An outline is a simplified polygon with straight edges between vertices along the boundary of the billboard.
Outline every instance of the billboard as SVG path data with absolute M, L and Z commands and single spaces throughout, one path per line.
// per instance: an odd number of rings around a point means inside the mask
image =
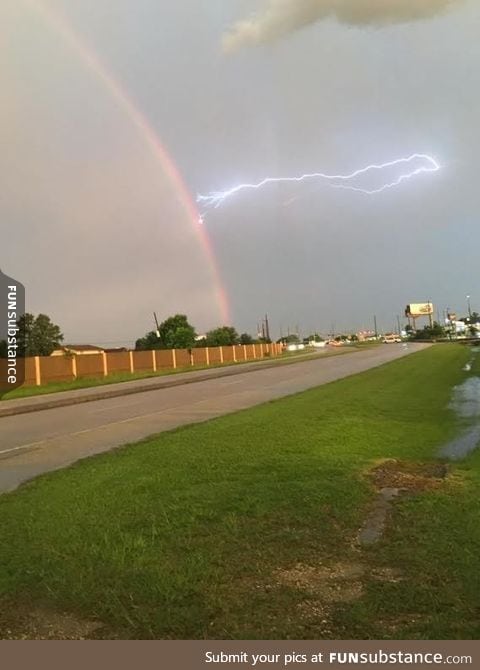
M 419 304 L 411 304 L 407 305 L 405 312 L 406 316 L 414 317 L 427 316 L 432 315 L 434 310 L 432 303 L 423 303 Z

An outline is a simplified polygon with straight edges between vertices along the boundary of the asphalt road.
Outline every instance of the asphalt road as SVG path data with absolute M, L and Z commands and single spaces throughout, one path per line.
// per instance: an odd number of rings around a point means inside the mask
M 325 358 L 319 357 L 311 360 L 288 365 L 281 365 L 246 373 L 239 370 L 237 374 L 179 386 L 41 411 L 0 418 L 0 492 L 10 491 L 23 482 L 39 474 L 64 467 L 78 460 L 145 437 L 183 425 L 206 420 L 324 384 L 363 371 L 417 351 L 430 345 L 414 344 L 405 345 L 390 344 L 350 354 Z

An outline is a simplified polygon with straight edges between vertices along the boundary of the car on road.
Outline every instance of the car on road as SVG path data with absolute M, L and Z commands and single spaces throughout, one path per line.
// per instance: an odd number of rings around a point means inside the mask
M 385 343 L 401 343 L 402 341 L 401 337 L 396 334 L 386 334 L 383 338 L 382 342 Z

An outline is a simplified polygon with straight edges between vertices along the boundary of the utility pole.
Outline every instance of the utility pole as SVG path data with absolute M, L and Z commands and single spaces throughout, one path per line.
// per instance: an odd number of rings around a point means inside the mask
M 375 337 L 377 340 L 378 336 L 377 321 L 377 320 L 376 316 L 375 314 L 373 318 L 374 322 L 374 327 Z
M 157 316 L 155 312 L 153 312 L 155 324 L 156 326 L 156 334 L 159 339 L 160 337 L 159 325 L 158 323 Z
M 398 330 L 398 334 L 401 335 L 401 331 L 400 320 L 399 316 L 397 314 L 397 320 Z
M 266 337 L 267 341 L 270 341 L 270 334 L 269 327 L 268 316 L 269 315 L 265 314 L 265 327 Z
M 471 322 L 471 318 L 472 316 L 470 300 L 470 295 L 467 295 L 466 297 L 467 299 L 467 303 L 469 319 L 469 322 Z

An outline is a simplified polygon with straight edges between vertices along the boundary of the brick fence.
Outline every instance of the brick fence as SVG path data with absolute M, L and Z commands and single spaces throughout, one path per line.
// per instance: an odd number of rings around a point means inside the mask
M 70 355 L 47 357 L 31 357 L 25 359 L 25 385 L 40 385 L 55 382 L 73 381 L 75 379 L 85 377 L 99 377 L 117 373 L 153 372 L 172 369 L 180 369 L 239 362 L 277 356 L 283 352 L 280 344 L 271 344 L 257 344 L 186 349 L 134 351 L 80 355 Z

